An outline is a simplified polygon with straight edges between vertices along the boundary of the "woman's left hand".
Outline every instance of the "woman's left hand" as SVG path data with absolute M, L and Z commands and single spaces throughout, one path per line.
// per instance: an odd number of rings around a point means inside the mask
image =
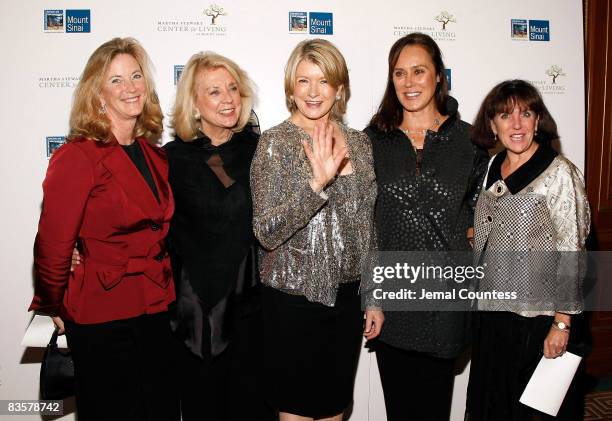
M 559 330 L 551 327 L 550 331 L 544 341 L 544 354 L 545 358 L 556 358 L 564 354 L 567 347 L 569 336 L 569 332 Z
M 368 340 L 374 339 L 380 334 L 382 327 L 384 323 L 384 313 L 380 310 L 366 310 L 365 316 L 364 337 Z

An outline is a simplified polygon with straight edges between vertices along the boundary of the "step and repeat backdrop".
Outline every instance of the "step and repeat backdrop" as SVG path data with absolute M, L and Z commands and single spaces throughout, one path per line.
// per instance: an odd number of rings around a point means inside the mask
M 352 97 L 348 105 L 347 124 L 358 129 L 364 128 L 378 105 L 386 82 L 386 61 L 389 48 L 397 38 L 414 31 L 427 33 L 437 41 L 443 52 L 452 95 L 457 98 L 462 119 L 471 122 L 485 94 L 495 83 L 510 78 L 524 78 L 538 86 L 560 129 L 562 151 L 580 168 L 584 168 L 584 96 L 582 8 L 579 0 L 518 0 L 510 2 L 429 0 L 425 2 L 410 0 L 295 1 L 199 0 L 144 0 L 123 1 L 79 0 L 27 1 L 5 0 L 0 18 L 2 37 L 1 117 L 3 132 L 0 172 L 2 195 L 1 215 L 3 239 L 0 243 L 1 277 L 0 312 L 0 399 L 37 399 L 41 351 L 21 348 L 20 340 L 31 317 L 26 311 L 32 296 L 32 249 L 42 197 L 41 185 L 51 153 L 62 144 L 67 131 L 71 97 L 87 59 L 96 47 L 115 36 L 134 36 L 145 46 L 155 66 L 155 78 L 162 107 L 166 116 L 172 111 L 176 82 L 187 59 L 196 51 L 213 50 L 234 60 L 247 71 L 257 87 L 256 113 L 264 130 L 288 117 L 284 104 L 283 69 L 291 49 L 301 40 L 319 36 L 336 44 L 345 56 L 350 70 Z M 374 354 L 362 351 L 351 421 L 386 420 Z M 452 419 L 462 421 L 469 363 L 456 377 Z M 162 142 L 170 140 L 171 132 L 167 127 Z M 61 419 L 74 420 L 74 413 Z M 39 420 L 38 416 L 23 419 Z

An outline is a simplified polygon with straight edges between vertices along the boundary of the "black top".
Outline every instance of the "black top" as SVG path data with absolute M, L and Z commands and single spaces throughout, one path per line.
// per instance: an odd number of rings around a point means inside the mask
M 427 131 L 422 152 L 420 174 L 417 168 L 417 155 L 406 135 L 399 128 L 389 132 L 382 132 L 369 126 L 365 131 L 372 141 L 373 155 L 379 193 L 375 213 L 378 247 L 382 251 L 469 251 L 470 247 L 467 237 L 467 228 L 473 226 L 473 212 L 488 161 L 487 151 L 477 147 L 470 141 L 470 125 L 458 119 L 457 114 L 451 114 L 437 132 Z M 462 313 L 420 312 L 404 312 L 390 311 L 385 314 L 385 325 L 380 337 L 381 341 L 403 349 L 425 352 L 440 357 L 455 357 L 462 351 L 467 339 L 466 327 L 468 323 L 466 315 Z
M 257 145 L 258 135 L 248 131 L 233 134 L 230 140 L 219 146 L 213 146 L 206 135 L 187 143 L 178 138 L 164 146 L 168 156 L 169 166 L 169 180 L 175 198 L 175 211 L 168 236 L 177 291 L 177 318 L 172 322 L 176 332 L 193 352 L 201 356 L 216 355 L 226 349 L 228 333 L 227 328 L 237 296 L 244 297 L 257 282 L 257 271 L 255 267 L 255 241 L 252 225 L 252 206 L 249 179 L 250 166 Z
M 160 201 L 159 195 L 150 170 L 143 152 L 142 149 L 137 141 L 135 141 L 129 145 L 121 145 L 123 149 L 127 154 L 135 165 L 151 189 L 156 198 L 159 204 Z

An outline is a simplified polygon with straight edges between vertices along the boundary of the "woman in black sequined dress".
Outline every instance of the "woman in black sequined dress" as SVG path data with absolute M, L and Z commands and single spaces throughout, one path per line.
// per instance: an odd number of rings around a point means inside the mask
M 488 157 L 487 152 L 473 145 L 469 135 L 470 125 L 458 118 L 456 101 L 448 95 L 448 84 L 439 47 L 429 36 L 417 32 L 401 38 L 392 46 L 389 56 L 388 82 L 381 104 L 365 131 L 371 139 L 379 194 L 375 214 L 379 251 L 469 251 L 474 207 Z M 435 421 L 448 419 L 452 395 L 455 359 L 464 351 L 468 337 L 468 314 L 460 312 L 427 312 L 387 311 L 385 326 L 375 346 L 389 421 L 410 419 Z

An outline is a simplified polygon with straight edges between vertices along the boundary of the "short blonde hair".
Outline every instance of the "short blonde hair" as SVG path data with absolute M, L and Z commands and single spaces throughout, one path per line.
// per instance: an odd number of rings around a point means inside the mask
M 198 135 L 198 130 L 201 129 L 200 122 L 196 117 L 197 111 L 196 103 L 197 89 L 197 76 L 203 71 L 222 67 L 227 70 L 236 81 L 241 99 L 241 113 L 236 125 L 231 131 L 237 132 L 241 131 L 249 120 L 253 106 L 254 99 L 252 83 L 246 72 L 230 59 L 210 51 L 196 53 L 192 56 L 184 67 L 177 85 L 175 105 L 171 117 L 170 125 L 181 139 L 187 141 L 195 139 Z
M 295 48 L 289 58 L 285 70 L 284 86 L 285 90 L 285 100 L 288 110 L 293 114 L 297 109 L 296 104 L 292 98 L 295 87 L 295 82 L 297 67 L 303 60 L 307 60 L 319 66 L 325 77 L 332 86 L 337 89 L 342 86 L 340 93 L 340 99 L 336 100 L 330 112 L 331 119 L 341 121 L 343 116 L 346 112 L 347 104 L 350 98 L 350 90 L 348 69 L 344 57 L 336 47 L 329 41 L 322 39 L 312 39 L 300 42 Z
M 89 58 L 73 96 L 73 103 L 70 115 L 70 132 L 68 137 L 69 141 L 75 138 L 83 137 L 98 141 L 108 141 L 112 138 L 111 123 L 107 115 L 100 112 L 102 105 L 100 98 L 104 76 L 113 59 L 120 54 L 127 54 L 133 57 L 139 65 L 144 77 L 145 87 L 145 99 L 143 111 L 137 119 L 133 135 L 139 137 L 153 138 L 160 135 L 163 129 L 163 116 L 152 76 L 152 65 L 146 52 L 139 42 L 133 38 L 114 38 L 97 48 Z

